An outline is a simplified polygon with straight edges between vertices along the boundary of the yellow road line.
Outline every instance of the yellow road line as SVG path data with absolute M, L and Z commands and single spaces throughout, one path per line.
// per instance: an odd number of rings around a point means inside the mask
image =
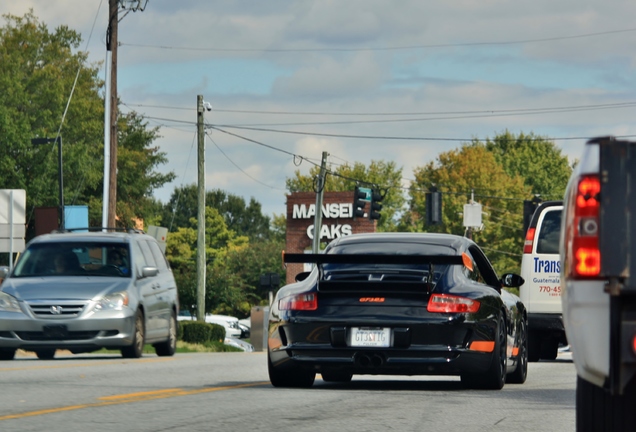
M 263 382 L 249 383 L 230 386 L 215 387 L 186 390 L 178 388 L 144 392 L 140 392 L 120 395 L 101 397 L 99 402 L 75 405 L 27 412 L 0 416 L 0 421 L 14 419 L 38 416 L 75 410 L 100 407 L 136 402 L 160 399 L 179 396 L 184 396 L 250 387 L 269 384 L 269 380 Z

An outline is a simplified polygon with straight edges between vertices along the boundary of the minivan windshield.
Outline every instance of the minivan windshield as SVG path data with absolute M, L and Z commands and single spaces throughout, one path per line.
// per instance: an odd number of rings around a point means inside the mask
M 11 277 L 56 276 L 101 276 L 130 277 L 130 256 L 128 244 L 124 243 L 102 242 L 48 242 L 44 243 L 36 243 L 29 246 L 19 259 Z

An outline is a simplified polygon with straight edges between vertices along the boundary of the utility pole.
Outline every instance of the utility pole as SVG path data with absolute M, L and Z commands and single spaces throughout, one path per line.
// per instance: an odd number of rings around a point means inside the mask
M 326 170 L 326 166 L 328 153 L 323 151 L 322 156 L 321 167 L 317 185 L 317 190 L 314 221 L 312 252 L 315 254 L 320 252 L 320 239 L 322 215 L 323 192 L 324 190 Z
M 109 146 L 109 158 L 108 210 L 107 227 L 116 227 L 117 170 L 117 148 L 118 144 L 117 135 L 117 113 L 118 109 L 117 98 L 117 59 L 118 37 L 118 0 L 109 0 L 109 22 L 107 38 L 107 50 L 111 52 L 110 85 L 110 94 L 105 97 L 109 98 L 110 115 L 109 128 L 109 135 L 110 139 Z
M 106 227 L 116 227 L 117 174 L 117 149 L 118 145 L 117 126 L 118 101 L 117 90 L 117 66 L 119 7 L 126 11 L 124 16 L 132 11 L 144 10 L 148 0 L 109 0 L 109 15 L 106 41 L 107 49 L 107 54 L 110 53 L 110 79 L 106 78 L 111 87 L 105 97 L 105 108 L 110 111 L 109 115 L 105 113 L 105 121 L 108 116 L 109 123 L 105 125 L 104 160 L 104 200 L 108 203 L 103 205 L 103 210 L 107 210 L 107 217 L 103 217 L 102 221 L 106 221 Z M 110 139 L 108 144 L 106 138 Z
M 206 285 L 205 287 L 206 273 L 205 230 L 205 210 L 206 206 L 205 185 L 205 151 L 204 118 L 203 95 L 197 95 L 197 125 L 198 147 L 198 217 L 197 222 L 198 226 L 197 249 L 197 320 L 201 321 L 205 321 L 205 297 Z

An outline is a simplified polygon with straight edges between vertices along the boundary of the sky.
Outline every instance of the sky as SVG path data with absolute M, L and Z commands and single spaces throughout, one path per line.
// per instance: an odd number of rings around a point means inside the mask
M 298 0 L 290 1 L 178 0 L 141 0 L 142 10 L 119 9 L 118 90 L 122 112 L 135 111 L 145 116 L 149 127 L 159 127 L 161 137 L 154 142 L 169 160 L 157 170 L 176 173 L 176 180 L 155 191 L 154 196 L 166 204 L 176 188 L 197 183 L 196 103 L 198 94 L 213 107 L 204 114 L 206 126 L 205 175 L 207 190 L 217 189 L 260 202 L 265 215 L 286 213 L 286 180 L 299 172 L 304 175 L 321 160 L 322 152 L 327 152 L 330 166 L 391 160 L 401 169 L 405 187 L 414 176 L 412 171 L 473 139 L 485 140 L 503 132 L 532 133 L 551 139 L 572 162 L 580 153 L 587 138 L 604 135 L 636 137 L 636 3 L 632 0 L 455 0 Z M 1 0 L 0 14 L 24 15 L 29 9 L 52 30 L 63 24 L 82 34 L 81 51 L 89 51 L 89 61 L 104 70 L 108 0 Z

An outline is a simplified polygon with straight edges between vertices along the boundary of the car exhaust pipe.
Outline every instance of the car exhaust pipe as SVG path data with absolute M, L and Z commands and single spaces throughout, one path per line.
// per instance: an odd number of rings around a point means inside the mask
M 380 367 L 384 364 L 385 361 L 383 356 L 379 354 L 375 354 L 369 355 L 361 353 L 357 353 L 354 358 L 355 358 L 355 363 L 360 366 L 363 367 L 375 368 Z
M 355 356 L 355 362 L 360 366 L 365 367 L 369 367 L 371 364 L 371 359 L 368 355 L 359 353 Z
M 378 354 L 374 354 L 370 359 L 372 367 L 377 367 L 375 368 L 382 366 L 384 363 L 384 357 Z

